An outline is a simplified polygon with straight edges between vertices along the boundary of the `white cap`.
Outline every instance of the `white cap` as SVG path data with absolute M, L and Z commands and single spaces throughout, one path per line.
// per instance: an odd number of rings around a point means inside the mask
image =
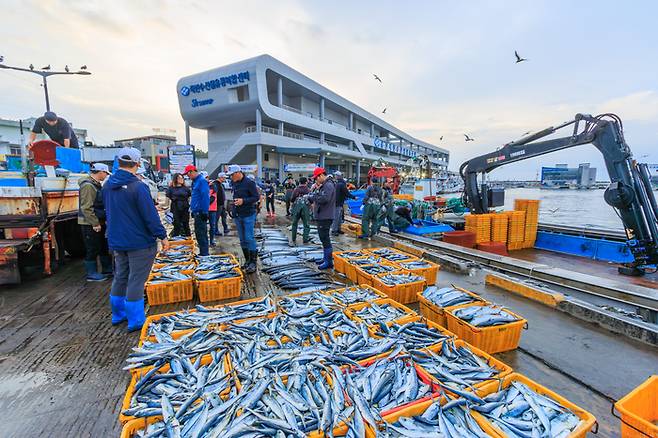
M 146 171 L 145 167 L 139 166 L 136 172 L 137 175 L 142 175 L 146 173 Z
M 242 172 L 242 170 L 240 166 L 238 165 L 232 164 L 228 166 L 226 174 L 230 176 L 231 175 L 234 173 L 238 172 Z
M 108 174 L 109 175 L 111 175 L 111 171 L 110 173 L 109 168 L 106 164 L 102 163 L 95 163 L 91 165 L 90 170 L 92 172 L 104 172 Z
M 141 159 L 141 153 L 138 149 L 130 147 L 123 147 L 116 156 L 123 161 L 128 161 L 136 164 L 140 163 Z
M 226 178 L 227 176 L 227 174 L 223 172 L 220 172 L 217 176 L 218 180 L 220 178 Z
M 335 171 L 334 174 L 334 176 L 342 176 L 342 172 L 338 171 Z
M 199 173 L 201 177 L 205 179 L 206 178 L 208 177 L 208 172 L 204 171 L 200 171 Z

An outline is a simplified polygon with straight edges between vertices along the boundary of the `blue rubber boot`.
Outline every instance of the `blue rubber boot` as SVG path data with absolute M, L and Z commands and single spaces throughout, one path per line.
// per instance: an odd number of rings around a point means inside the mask
M 84 261 L 86 272 L 86 280 L 90 282 L 97 282 L 104 281 L 108 278 L 102 274 L 97 272 L 97 266 L 96 261 Z
M 125 297 L 119 296 L 110 295 L 110 300 L 112 315 L 112 325 L 117 325 L 125 321 L 126 321 L 125 301 Z
M 331 247 L 324 249 L 324 259 L 322 264 L 318 266 L 318 269 L 323 270 L 327 269 L 331 269 L 334 267 L 332 253 L 333 255 L 333 249 L 334 248 Z
M 127 318 L 128 322 L 128 326 L 127 328 L 128 332 L 136 331 L 141 329 L 145 321 L 144 302 L 143 298 L 139 300 L 133 301 L 125 300 L 125 311 Z

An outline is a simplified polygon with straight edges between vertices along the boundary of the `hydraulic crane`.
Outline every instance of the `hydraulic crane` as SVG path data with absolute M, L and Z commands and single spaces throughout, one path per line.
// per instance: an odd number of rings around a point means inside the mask
M 490 208 L 504 205 L 504 191 L 500 189 L 490 189 L 486 182 L 486 174 L 501 166 L 565 149 L 587 144 L 592 144 L 602 153 L 611 182 L 604 194 L 605 202 L 616 210 L 624 226 L 628 245 L 634 258 L 633 263 L 619 267 L 619 273 L 627 275 L 643 275 L 648 267 L 658 264 L 658 206 L 652 190 L 648 168 L 646 164 L 637 163 L 632 157 L 632 153 L 624 138 L 622 120 L 614 114 L 603 114 L 596 116 L 577 114 L 574 119 L 555 127 L 551 127 L 506 144 L 496 151 L 468 160 L 461 165 L 460 172 L 465 184 L 464 193 L 464 203 L 474 214 L 488 213 Z M 540 140 L 570 125 L 574 125 L 572 135 L 563 137 Z M 482 184 L 478 186 L 478 175 L 482 175 Z

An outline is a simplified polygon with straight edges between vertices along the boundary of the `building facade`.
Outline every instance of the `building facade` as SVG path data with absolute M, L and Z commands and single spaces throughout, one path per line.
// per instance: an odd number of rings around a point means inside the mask
M 177 84 L 180 112 L 187 125 L 207 131 L 209 160 L 206 170 L 214 174 L 224 165 L 232 163 L 253 167 L 258 177 L 265 178 L 281 178 L 288 173 L 298 176 L 308 174 L 316 164 L 332 170 L 340 170 L 348 177 L 363 180 L 373 162 L 382 160 L 401 169 L 422 156 L 427 156 L 436 171 L 447 170 L 449 151 L 412 137 L 279 61 L 266 54 L 225 66 L 182 78 Z
M 114 146 L 119 148 L 124 147 L 132 147 L 140 150 L 143 158 L 149 160 L 154 169 L 168 171 L 168 148 L 177 144 L 176 136 L 170 135 L 156 135 L 147 136 L 124 139 L 114 141 Z
M 596 181 L 596 168 L 590 167 L 590 163 L 581 163 L 578 168 L 570 168 L 565 164 L 558 164 L 554 167 L 542 167 L 541 180 L 541 187 L 555 189 L 570 188 L 585 189 L 594 188 Z

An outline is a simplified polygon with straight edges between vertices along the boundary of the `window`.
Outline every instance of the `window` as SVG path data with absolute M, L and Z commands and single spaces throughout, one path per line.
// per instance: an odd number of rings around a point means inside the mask
M 21 155 L 21 148 L 18 146 L 10 146 L 10 155 Z
M 269 155 L 270 154 L 266 153 L 264 155 L 264 161 L 269 161 Z
M 244 85 L 238 87 L 232 88 L 228 90 L 228 97 L 229 103 L 243 102 L 249 100 L 249 96 L 248 85 Z

